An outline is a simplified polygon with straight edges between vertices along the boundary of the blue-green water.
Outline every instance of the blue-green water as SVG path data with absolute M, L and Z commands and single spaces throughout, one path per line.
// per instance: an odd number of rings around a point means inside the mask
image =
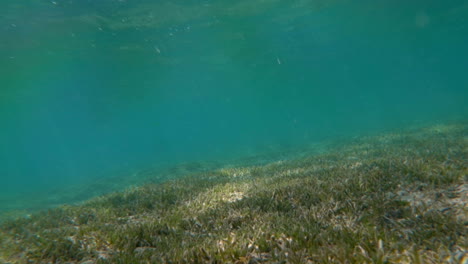
M 393 0 L 363 1 L 329 0 L 257 0 L 219 1 L 79 0 L 3 0 L 0 6 L 0 168 L 2 196 L 60 188 L 115 174 L 122 174 L 157 165 L 204 160 L 223 161 L 272 149 L 292 148 L 336 137 L 352 136 L 408 126 L 413 124 L 467 119 L 468 113 L 468 2 L 432 0 L 397 1 Z

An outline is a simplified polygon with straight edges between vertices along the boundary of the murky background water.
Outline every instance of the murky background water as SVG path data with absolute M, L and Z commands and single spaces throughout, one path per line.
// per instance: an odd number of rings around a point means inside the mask
M 422 123 L 466 119 L 468 112 L 468 3 L 464 1 L 417 0 L 413 1 L 279 0 L 200 1 L 100 0 L 91 1 L 63 0 L 48 1 L 26 0 L 3 0 L 0 6 L 0 144 L 1 206 L 6 209 L 9 197 L 62 188 L 117 174 L 123 175 L 152 166 L 205 160 L 220 161 L 276 150 L 289 149 L 337 137 L 360 135 Z

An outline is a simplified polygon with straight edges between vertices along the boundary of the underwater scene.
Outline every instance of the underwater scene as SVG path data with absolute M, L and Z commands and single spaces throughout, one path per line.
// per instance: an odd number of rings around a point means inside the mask
M 462 0 L 184 0 L 1 0 L 0 13 L 0 264 L 25 263 L 95 264 L 100 263 L 452 263 L 468 263 L 468 1 Z

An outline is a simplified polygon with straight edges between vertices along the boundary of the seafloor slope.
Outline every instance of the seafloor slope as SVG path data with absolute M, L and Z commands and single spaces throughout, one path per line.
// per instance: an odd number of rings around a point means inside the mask
M 158 184 L 149 184 L 95 198 L 79 206 L 65 206 L 33 214 L 29 217 L 3 222 L 0 226 L 0 263 L 252 263 L 467 263 L 468 187 L 468 128 L 464 123 L 434 126 L 358 139 L 338 144 L 325 153 L 286 161 L 279 161 L 260 166 L 242 166 L 206 171 Z

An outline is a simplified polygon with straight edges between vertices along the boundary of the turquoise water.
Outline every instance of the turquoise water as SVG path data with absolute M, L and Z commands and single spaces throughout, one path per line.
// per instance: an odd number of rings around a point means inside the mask
M 431 0 L 399 1 L 292 0 L 184 1 L 115 0 L 73 1 L 3 0 L 0 6 L 0 121 L 0 191 L 2 197 L 67 187 L 118 174 L 122 175 L 157 165 L 209 160 L 220 162 L 270 150 L 288 149 L 338 137 L 359 135 L 424 123 L 464 120 L 468 117 L 468 2 Z

